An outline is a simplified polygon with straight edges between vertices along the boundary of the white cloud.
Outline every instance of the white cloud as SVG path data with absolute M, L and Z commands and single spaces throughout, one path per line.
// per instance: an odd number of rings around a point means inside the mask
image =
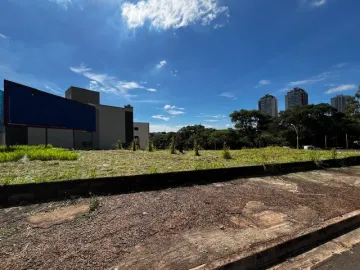
M 179 115 L 184 114 L 184 111 L 180 110 L 181 111 L 173 110 L 168 110 L 167 112 L 172 115 Z
M 348 63 L 341 63 L 333 65 L 334 68 L 342 68 L 348 65 Z
M 262 86 L 270 84 L 272 82 L 269 80 L 260 80 L 256 86 L 254 87 L 257 88 L 258 88 Z
M 160 119 L 166 121 L 167 121 L 171 118 L 167 117 L 166 117 L 162 115 L 155 115 L 151 117 L 155 119 Z
M 5 35 L 1 33 L 0 34 L 0 38 L 6 39 L 9 38 Z
M 163 60 L 159 62 L 156 66 L 157 69 L 159 69 L 163 67 L 163 66 L 167 64 L 167 61 L 165 60 Z
M 185 110 L 184 108 L 180 108 L 175 106 L 176 105 L 170 105 L 168 104 L 164 106 L 164 109 L 167 110 L 172 109 Z
M 229 92 L 226 92 L 222 93 L 218 96 L 230 98 L 234 100 L 236 100 L 237 99 L 235 95 L 233 93 Z
M 162 29 L 164 30 L 172 28 L 176 29 L 184 27 L 201 21 L 201 25 L 208 25 L 217 17 L 222 14 L 229 16 L 228 7 L 224 6 L 219 6 L 218 0 L 142 0 L 134 4 L 130 2 L 125 2 L 122 6 L 122 16 L 127 24 L 128 28 L 135 28 L 144 26 L 145 22 L 149 22 L 151 26 L 157 29 Z
M 357 87 L 357 85 L 353 84 L 346 84 L 333 88 L 331 88 L 324 93 L 329 94 L 340 92 L 356 89 Z
M 78 67 L 70 67 L 70 70 L 78 74 L 82 75 L 90 80 L 89 85 L 89 89 L 101 92 L 110 93 L 123 96 L 129 99 L 130 98 L 135 96 L 129 95 L 128 92 L 133 89 L 145 89 L 151 91 L 149 88 L 145 88 L 144 86 L 136 82 L 132 81 L 128 81 L 118 80 L 116 77 L 105 74 L 94 73 L 91 68 L 86 67 L 83 63 Z
M 158 91 L 154 88 L 147 88 L 146 90 L 150 92 L 155 92 Z
M 176 126 L 160 125 L 156 125 L 150 124 L 150 132 L 175 132 L 179 130 L 179 129 L 183 127 L 184 126 Z

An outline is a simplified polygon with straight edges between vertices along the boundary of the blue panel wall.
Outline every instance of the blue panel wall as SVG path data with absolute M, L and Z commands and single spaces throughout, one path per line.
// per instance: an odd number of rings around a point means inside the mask
M 0 90 L 0 132 L 3 132 L 4 130 L 4 92 Z
M 4 82 L 5 98 L 5 123 L 8 125 L 22 125 L 38 127 L 60 128 L 82 130 L 92 132 L 96 131 L 96 111 L 95 107 L 57 96 L 32 88 L 9 81 L 5 80 Z

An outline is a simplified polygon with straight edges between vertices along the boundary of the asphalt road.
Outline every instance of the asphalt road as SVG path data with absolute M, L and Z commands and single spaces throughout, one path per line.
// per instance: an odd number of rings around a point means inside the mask
M 335 255 L 331 258 L 323 262 L 316 266 L 312 267 L 312 269 L 317 270 L 328 270 L 332 269 L 347 270 L 356 270 L 360 269 L 360 244 L 358 244 L 351 250 L 338 255 Z

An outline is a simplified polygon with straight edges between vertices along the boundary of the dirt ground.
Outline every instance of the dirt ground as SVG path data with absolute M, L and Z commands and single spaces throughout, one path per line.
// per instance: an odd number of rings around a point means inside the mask
M 241 179 L 229 182 L 215 184 L 94 198 L 90 199 L 76 199 L 67 201 L 9 208 L 0 210 L 0 269 L 168 269 L 189 269 L 248 249 L 256 245 L 298 232 L 310 226 L 355 210 L 360 209 L 360 167 L 291 174 L 275 177 Z M 100 206 L 93 211 L 88 211 L 98 199 Z

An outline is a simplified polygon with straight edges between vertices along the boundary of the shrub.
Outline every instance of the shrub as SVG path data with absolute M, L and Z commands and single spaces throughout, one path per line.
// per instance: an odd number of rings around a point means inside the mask
M 100 204 L 100 202 L 98 198 L 94 197 L 90 199 L 89 207 L 89 211 L 92 212 L 99 208 Z
M 199 145 L 196 139 L 194 141 L 194 155 L 196 156 L 200 156 L 199 149 Z
M 232 157 L 230 153 L 230 148 L 225 144 L 227 143 L 224 143 L 223 150 L 221 152 L 221 158 L 226 159 L 232 159 Z
M 146 150 L 149 152 L 153 152 L 155 150 L 154 147 L 153 142 L 150 140 L 149 139 Z
M 136 151 L 137 149 L 136 143 L 135 140 L 133 140 L 130 145 L 130 150 L 132 151 Z
M 115 145 L 115 148 L 118 150 L 122 150 L 123 148 L 121 140 L 120 139 L 118 140 L 117 141 Z
M 169 149 L 170 154 L 176 154 L 175 145 L 175 136 L 172 136 L 170 144 Z

